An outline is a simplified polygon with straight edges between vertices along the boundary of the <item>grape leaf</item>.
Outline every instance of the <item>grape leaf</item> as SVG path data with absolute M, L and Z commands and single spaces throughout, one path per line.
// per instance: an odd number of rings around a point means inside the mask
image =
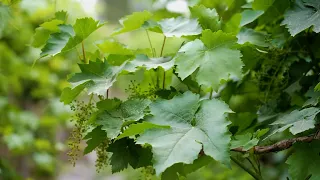
M 120 139 L 110 144 L 108 148 L 108 152 L 112 152 L 112 155 L 110 159 L 111 161 L 110 163 L 112 167 L 112 173 L 118 172 L 123 170 L 127 168 L 129 164 L 135 169 L 140 167 L 144 167 L 150 165 L 151 165 L 152 154 L 150 149 L 148 148 L 144 148 L 139 145 L 136 145 L 133 140 L 129 139 Z
M 216 32 L 212 32 L 209 30 L 204 30 L 202 34 L 201 41 L 197 39 L 186 44 L 181 48 L 175 58 L 175 63 L 177 66 L 177 72 L 179 76 L 182 80 L 184 79 L 193 73 L 198 69 L 200 70 L 196 74 L 196 80 L 200 85 L 204 85 L 207 87 L 211 87 L 215 90 L 217 90 L 223 80 L 227 80 L 230 78 L 241 79 L 242 73 L 241 73 L 243 64 L 241 60 L 241 55 L 240 51 L 231 48 L 236 44 L 237 40 L 235 36 L 225 33 L 221 31 Z
M 99 24 L 99 22 L 91 18 L 83 18 L 81 19 L 77 19 L 76 22 L 73 27 L 69 25 L 59 25 L 59 28 L 60 32 L 55 33 L 51 34 L 49 38 L 40 55 L 43 57 L 50 55 L 54 55 L 72 50 L 77 45 L 83 41 L 86 38 L 93 32 L 104 25 L 105 24 Z
M 118 75 L 123 68 L 124 65 L 120 66 L 110 66 L 107 62 L 107 61 L 102 62 L 101 60 L 97 60 L 96 62 L 90 61 L 89 64 L 79 64 L 80 70 L 81 68 L 81 73 L 77 73 L 72 76 L 68 81 L 72 83 L 74 87 L 75 87 L 86 82 L 91 81 L 86 88 L 88 89 L 88 94 L 92 94 L 93 93 L 99 95 L 106 96 L 106 92 L 113 84 L 115 82 Z
M 115 98 L 116 99 L 105 99 L 96 103 L 97 108 L 100 110 L 105 110 L 109 111 L 117 108 L 121 105 L 121 101 L 120 100 Z
M 67 19 L 68 15 L 68 13 L 67 12 L 62 10 L 63 11 L 57 11 L 55 14 L 55 19 L 63 21 L 65 23 Z
M 144 11 L 142 12 L 135 12 L 132 14 L 125 17 L 121 19 L 120 18 L 120 23 L 123 27 L 113 32 L 112 35 L 117 35 L 119 34 L 128 32 L 136 30 L 140 28 L 145 22 L 145 21 L 149 20 L 152 16 L 152 14 L 148 11 Z
M 213 31 L 216 31 L 220 29 L 221 27 L 221 22 L 219 21 L 219 17 L 215 9 L 206 8 L 204 5 L 198 5 L 196 6 L 190 7 L 190 10 L 193 18 L 197 18 L 203 29 L 209 29 Z
M 208 156 L 204 155 L 197 159 L 191 164 L 187 164 L 179 163 L 175 164 L 164 171 L 161 176 L 161 179 L 170 180 L 180 180 L 179 175 L 184 176 L 197 170 L 204 166 L 208 165 L 211 161 L 212 163 L 212 158 Z
M 319 34 L 320 30 L 320 1 L 308 0 L 296 0 L 295 2 L 295 6 L 292 8 L 286 11 L 284 15 L 284 19 L 281 25 L 286 25 L 291 35 L 294 36 L 304 30 L 312 26 L 313 26 L 313 31 Z
M 262 15 L 264 12 L 265 11 L 257 10 L 252 10 L 246 9 L 248 10 L 244 10 L 241 14 L 241 18 L 242 17 L 240 22 L 240 26 L 244 26 L 252 22 Z
M 67 16 L 67 13 L 64 11 L 59 11 L 55 13 L 55 18 L 41 24 L 40 27 L 36 28 L 35 33 L 33 39 L 32 46 L 38 48 L 44 45 L 47 41 L 50 35 L 50 34 L 59 32 L 60 30 L 58 25 L 64 24 L 66 20 Z
M 125 137 L 128 137 L 140 134 L 149 129 L 156 128 L 169 128 L 169 126 L 162 126 L 154 124 L 147 122 L 143 122 L 141 123 L 133 124 L 128 127 L 123 133 L 119 135 L 116 139 L 121 139 Z
M 315 88 L 312 87 L 306 92 L 305 96 L 309 98 L 308 100 L 304 102 L 303 107 L 313 106 L 317 106 L 320 100 L 320 92 L 314 91 Z
M 315 126 L 316 121 L 315 120 L 316 116 L 320 111 L 320 109 L 315 107 L 309 107 L 311 108 L 307 108 L 300 110 L 295 110 L 293 111 L 289 114 L 284 115 L 272 124 L 275 125 L 283 125 L 283 128 L 282 126 L 281 131 L 283 131 L 289 128 L 290 132 L 295 135 L 302 132 L 306 131 L 306 130 L 314 128 Z
M 252 4 L 252 8 L 255 10 L 266 10 L 273 4 L 275 0 L 254 0 L 254 2 Z
M 138 69 L 142 67 L 146 68 L 146 70 L 155 69 L 159 67 L 161 67 L 166 71 L 170 69 L 174 66 L 174 62 L 172 58 L 170 57 L 169 57 L 149 58 L 148 56 L 144 55 L 137 55 L 135 59 L 127 63 L 124 69 L 130 72 L 134 72 L 138 70 Z
M 293 180 L 299 180 L 303 179 L 316 180 L 320 179 L 320 173 L 319 169 L 320 159 L 319 152 L 320 154 L 320 145 L 319 141 L 313 141 L 315 142 L 307 143 L 298 143 L 294 145 L 295 152 L 288 158 L 286 162 L 289 166 L 289 173 L 292 179 Z M 311 178 L 307 178 L 310 174 Z
M 320 91 L 320 82 L 315 86 L 314 90 L 318 92 Z
M 59 25 L 60 25 L 64 23 L 62 20 L 54 19 L 51 20 L 46 22 L 45 22 L 39 26 L 41 27 L 52 32 L 58 32 L 59 30 L 58 24 Z
M 75 34 L 71 25 L 59 25 L 59 28 L 60 32 L 55 33 L 51 34 L 45 45 L 41 50 L 41 52 L 40 56 L 43 57 L 47 56 L 48 55 L 53 55 L 59 54 L 66 45 L 70 38 L 71 37 Z
M 246 151 L 257 145 L 259 141 L 260 140 L 256 138 L 252 138 L 252 134 L 250 133 L 246 133 L 248 134 L 240 135 L 235 136 L 235 139 L 231 141 L 231 147 L 230 147 L 231 149 L 241 147 Z
M 49 38 L 49 37 L 52 32 L 48 30 L 41 27 L 37 28 L 36 27 L 35 33 L 33 37 L 32 46 L 38 48 L 42 46 L 46 43 Z
M 171 127 L 170 129 L 154 129 L 148 130 L 137 139 L 137 144 L 150 144 L 152 148 L 155 170 L 158 175 L 165 171 L 169 167 L 177 163 L 191 164 L 197 158 L 200 151 L 203 148 L 205 154 L 214 158 L 215 159 L 228 165 L 229 163 L 229 149 L 230 135 L 228 134 L 227 125 L 230 123 L 226 121 L 226 113 L 231 112 L 227 105 L 220 101 L 215 99 L 211 100 L 205 100 L 199 103 L 199 96 L 191 93 L 192 92 L 187 92 L 182 95 L 176 96 L 170 100 L 158 100 L 150 105 L 151 114 L 153 115 L 148 121 L 155 124 L 162 125 L 167 125 Z M 199 113 L 197 111 L 200 105 Z
M 263 47 L 267 47 L 270 45 L 266 42 L 267 36 L 267 34 L 266 33 L 254 31 L 253 29 L 246 28 L 242 28 L 238 34 L 237 36 L 239 45 L 240 44 L 245 44 L 247 42 L 251 44 Z
M 64 88 L 61 94 L 60 101 L 63 102 L 65 103 L 63 104 L 70 104 L 84 89 L 91 83 L 93 82 L 89 81 L 84 83 L 83 83 L 72 89 L 69 87 Z
M 151 103 L 150 100 L 144 99 L 129 99 L 121 104 L 120 106 L 115 109 L 107 111 L 103 111 L 103 112 L 97 115 L 96 122 L 98 125 L 102 125 L 102 129 L 106 131 L 109 138 L 112 139 L 116 138 L 119 135 L 121 128 L 125 122 L 137 121 L 141 119 L 145 116 L 145 112 L 144 111 L 148 106 Z
M 86 140 L 87 146 L 84 150 L 84 155 L 89 153 L 93 151 L 98 145 L 108 138 L 106 132 L 101 129 L 101 126 L 99 126 L 95 128 L 84 137 L 84 140 Z
M 80 18 L 82 19 L 77 19 L 73 27 L 75 34 L 75 36 L 71 37 L 62 51 L 64 52 L 68 51 L 72 49 L 77 45 L 87 38 L 88 36 L 101 27 L 106 23 L 100 24 L 99 21 L 96 21 L 92 18 Z
M 130 49 L 129 49 L 122 44 L 113 40 L 107 40 L 101 43 L 98 43 L 97 45 L 102 52 L 105 53 L 111 54 L 124 55 L 134 55 L 134 52 Z
M 239 32 L 240 28 L 240 23 L 242 18 L 240 13 L 236 13 L 238 14 L 234 14 L 231 18 L 230 20 L 223 24 L 223 31 L 227 33 L 231 33 L 236 35 Z
M 174 37 L 188 36 L 201 34 L 202 30 L 202 28 L 201 27 L 196 19 L 192 19 L 181 17 L 176 17 L 178 18 L 174 18 L 164 19 L 159 22 L 162 32 L 166 37 Z

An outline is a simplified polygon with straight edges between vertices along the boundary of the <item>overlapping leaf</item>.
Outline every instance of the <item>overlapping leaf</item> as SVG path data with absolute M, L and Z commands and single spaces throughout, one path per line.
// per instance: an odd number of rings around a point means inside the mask
M 132 31 L 139 29 L 145 22 L 146 21 L 150 19 L 152 15 L 149 11 L 144 11 L 142 12 L 135 12 L 132 14 L 125 17 L 120 20 L 120 23 L 123 27 L 115 31 L 112 35 L 115 35 Z
M 190 7 L 190 10 L 193 18 L 197 18 L 203 29 L 209 29 L 213 31 L 216 31 L 220 29 L 221 27 L 221 21 L 220 23 L 218 14 L 215 9 L 211 9 L 207 8 L 203 5 L 197 5 L 199 6 Z
M 95 128 L 84 137 L 85 140 L 87 140 L 87 146 L 84 150 L 84 154 L 87 154 L 91 152 L 97 147 L 104 141 L 107 140 L 107 136 L 106 132 L 101 129 L 101 126 L 99 126 Z
M 319 170 L 320 158 L 319 154 L 320 150 L 320 144 L 318 140 L 314 142 L 294 145 L 295 152 L 290 156 L 286 162 L 289 166 L 289 173 L 292 179 L 293 180 L 299 180 L 303 179 L 316 180 L 320 179 L 320 172 Z
M 117 137 L 117 139 L 121 139 L 127 137 L 133 136 L 136 135 L 141 134 L 145 131 L 149 129 L 158 128 L 169 128 L 169 126 L 162 126 L 150 123 L 151 122 L 143 122 L 141 123 L 133 124 L 128 127 L 124 132 Z
M 254 10 L 246 9 L 248 10 L 244 10 L 241 14 L 241 17 L 240 26 L 244 26 L 252 22 L 262 15 L 264 12 L 265 11 L 258 10 Z
M 252 8 L 255 10 L 266 10 L 273 4 L 275 0 L 254 0 L 254 2 L 252 4 Z
M 137 55 L 135 59 L 131 61 L 130 61 L 126 64 L 125 69 L 126 70 L 130 72 L 135 72 L 137 69 L 142 67 L 148 69 L 146 70 L 155 69 L 161 67 L 166 71 L 170 69 L 174 66 L 174 62 L 172 58 L 170 57 L 169 57 L 149 58 L 148 56 L 144 55 Z
M 291 35 L 294 36 L 300 32 L 312 26 L 313 26 L 313 31 L 319 34 L 320 30 L 320 1 L 308 0 L 303 0 L 305 1 L 300 0 L 296 0 L 295 2 L 295 6 L 291 9 L 287 10 L 287 11 L 284 16 L 285 16 L 284 21 L 283 19 L 282 25 L 286 25 Z
M 53 56 L 60 53 L 64 48 L 68 42 L 70 38 L 75 34 L 71 25 L 59 25 L 59 28 L 60 32 L 55 33 L 51 34 L 45 45 L 41 50 L 42 51 L 40 55 L 43 57 L 49 55 L 53 55 Z
M 231 147 L 230 147 L 231 149 L 241 147 L 244 149 L 242 150 L 246 150 L 246 151 L 257 145 L 259 141 L 257 138 L 252 138 L 252 134 L 248 133 L 247 134 L 241 135 L 239 135 L 235 136 L 235 139 L 231 141 Z
M 198 19 L 191 19 L 182 17 L 178 17 L 176 18 L 172 18 L 161 20 L 159 23 L 160 26 L 163 34 L 167 37 L 175 37 L 188 36 L 201 34 L 202 30 L 202 29 L 197 20 Z
M 98 29 L 104 25 L 105 24 L 100 24 L 99 21 L 95 21 L 94 19 L 90 18 L 80 18 L 82 19 L 77 19 L 73 27 L 75 34 L 76 35 L 71 38 L 70 38 L 68 42 L 64 48 L 63 48 L 62 52 L 68 51 L 72 49 L 77 45 L 83 41 L 85 39 L 91 34 Z
M 63 90 L 61 94 L 60 101 L 63 102 L 65 103 L 63 104 L 70 104 L 90 83 L 93 83 L 90 81 L 88 81 L 84 83 L 79 85 L 72 89 L 69 87 L 68 87 L 64 89 Z
M 248 43 L 263 47 L 268 47 L 269 45 L 266 41 L 267 37 L 268 37 L 266 33 L 259 32 L 255 31 L 252 29 L 246 28 L 242 28 L 238 34 L 237 36 L 239 45 L 240 44 L 244 44 L 248 42 Z
M 74 87 L 78 86 L 86 82 L 92 82 L 88 84 L 87 84 L 86 88 L 88 89 L 88 94 L 92 94 L 93 93 L 99 95 L 106 96 L 106 92 L 112 85 L 115 82 L 118 75 L 123 68 L 124 65 L 120 66 L 112 66 L 107 63 L 107 61 L 101 62 L 103 61 L 97 60 L 96 62 L 90 61 L 90 63 L 88 64 L 79 64 L 80 70 L 81 68 L 81 73 L 77 73 L 70 78 L 68 81 L 72 83 Z
M 103 25 L 91 18 L 83 18 L 81 19 L 77 19 L 76 24 L 75 22 L 74 26 L 68 25 L 59 25 L 59 32 L 58 32 L 51 34 L 49 38 L 40 55 L 43 57 L 49 55 L 54 55 L 72 50 L 74 48 L 85 39 L 92 33 Z M 45 27 L 49 27 L 52 29 L 54 27 L 51 23 L 50 25 L 46 25 Z M 61 23 L 63 21 L 57 20 Z
M 281 117 L 275 122 L 274 121 L 273 125 L 282 125 L 282 127 L 277 131 L 275 132 L 280 132 L 285 130 L 289 128 L 290 132 L 294 135 L 305 131 L 311 129 L 315 127 L 316 121 L 315 119 L 317 114 L 320 112 L 320 109 L 316 107 L 310 107 L 300 110 L 295 110 L 288 114 Z
M 102 129 L 106 131 L 109 138 L 112 139 L 116 138 L 119 134 L 121 130 L 123 123 L 129 123 L 133 121 L 137 121 L 141 119 L 145 116 L 145 112 L 144 111 L 151 102 L 149 100 L 145 99 L 131 99 L 126 101 L 119 106 L 112 110 L 103 111 L 102 113 L 98 114 L 96 120 L 97 124 L 102 125 Z
M 98 43 L 97 45 L 102 52 L 105 53 L 111 54 L 124 55 L 134 55 L 134 52 L 130 49 L 126 47 L 122 44 L 116 41 L 112 40 L 107 40 L 101 43 Z
M 112 173 L 118 172 L 128 167 L 129 163 L 134 169 L 141 167 L 145 167 L 151 165 L 152 155 L 150 148 L 144 148 L 139 145 L 136 145 L 133 140 L 129 139 L 121 139 L 116 141 L 109 145 L 108 150 L 108 152 L 112 152 L 112 155 L 110 159 L 111 161 L 110 163 L 112 167 Z
M 230 136 L 228 133 L 227 126 L 229 123 L 226 119 L 226 113 L 232 112 L 227 105 L 220 101 L 215 99 L 211 100 L 205 100 L 200 103 L 199 100 L 199 96 L 191 93 L 192 92 L 187 92 L 182 95 L 176 96 L 170 100 L 159 100 L 150 105 L 150 109 L 153 116 L 149 121 L 154 124 L 171 126 L 171 129 L 152 129 L 147 131 L 138 138 L 137 143 L 140 144 L 150 144 L 152 147 L 154 162 L 154 166 L 158 175 L 163 172 L 169 167 L 177 163 L 191 164 L 197 158 L 200 151 L 203 148 L 205 154 L 225 164 L 229 164 L 229 148 Z M 199 105 L 200 107 L 198 112 Z
M 40 25 L 40 27 L 36 28 L 35 33 L 33 39 L 32 46 L 38 48 L 44 45 L 49 38 L 50 34 L 60 32 L 59 25 L 64 24 L 65 24 L 65 22 L 67 17 L 67 13 L 64 11 L 59 11 L 55 13 L 55 18 L 52 19 L 47 21 Z
M 177 66 L 177 72 L 180 78 L 184 79 L 193 73 L 198 69 L 200 70 L 196 74 L 196 79 L 199 84 L 207 87 L 211 87 L 215 90 L 217 90 L 221 84 L 222 81 L 225 81 L 231 78 L 237 79 L 241 79 L 242 73 L 241 73 L 243 64 L 241 60 L 241 54 L 239 50 L 236 50 L 232 47 L 236 44 L 237 40 L 235 36 L 225 33 L 221 31 L 216 32 L 212 32 L 209 30 L 205 30 L 202 34 L 201 41 L 197 39 L 184 45 L 179 51 L 175 59 L 175 63 Z

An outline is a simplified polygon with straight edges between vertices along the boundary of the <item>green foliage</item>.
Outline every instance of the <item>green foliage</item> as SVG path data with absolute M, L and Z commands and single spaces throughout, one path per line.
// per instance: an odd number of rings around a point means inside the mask
M 320 112 L 320 109 L 315 107 L 309 107 L 311 108 L 307 108 L 300 110 L 295 110 L 290 113 L 279 118 L 280 119 L 276 121 L 272 124 L 276 125 L 280 125 L 284 126 L 279 129 L 279 130 L 283 131 L 289 128 L 290 132 L 295 135 L 296 134 L 300 133 L 313 128 L 315 127 L 316 121 L 315 119 L 317 114 Z
M 106 96 L 106 94 L 105 89 L 109 89 L 116 80 L 116 78 L 119 73 L 122 69 L 123 66 L 117 67 L 110 66 L 107 61 L 104 61 L 98 60 L 94 62 L 92 61 L 88 64 L 79 64 L 79 68 L 81 69 L 81 73 L 77 73 L 70 77 L 68 80 L 70 82 L 76 87 L 81 86 L 85 83 L 88 90 L 89 95 L 93 93 L 98 95 L 105 96 Z
M 311 180 L 315 180 L 320 178 L 320 175 L 317 166 L 320 162 L 319 152 L 320 150 L 319 142 L 313 142 L 309 144 L 303 144 L 299 143 L 294 147 L 295 151 L 288 159 L 286 162 L 289 166 L 289 172 L 293 180 L 305 179 L 307 178 Z
M 216 32 L 212 32 L 209 30 L 205 30 L 202 34 L 201 40 L 198 39 L 194 41 L 189 42 L 182 47 L 175 58 L 175 63 L 177 66 L 177 72 L 179 76 L 182 80 L 184 79 L 193 73 L 199 68 L 199 70 L 196 74 L 196 80 L 200 85 L 204 85 L 206 87 L 212 87 L 216 92 L 223 81 L 227 81 L 230 77 L 240 79 L 241 77 L 241 67 L 242 69 L 241 55 L 240 51 L 232 49 L 230 48 L 235 45 L 236 41 L 236 37 L 221 31 Z M 213 71 L 212 67 L 217 67 Z M 211 76 L 211 78 L 207 77 Z
M 172 128 L 167 130 L 161 129 L 149 130 L 140 137 L 138 139 L 137 144 L 149 144 L 153 147 L 154 161 L 154 166 L 157 174 L 161 173 L 167 168 L 176 163 L 183 163 L 190 164 L 196 159 L 203 145 L 203 149 L 206 154 L 226 164 L 229 164 L 228 155 L 228 145 L 230 138 L 225 128 L 228 123 L 226 120 L 226 113 L 231 112 L 223 102 L 213 100 L 203 101 L 197 114 L 196 112 L 200 106 L 198 96 L 188 92 L 187 92 L 181 96 L 176 96 L 170 100 L 165 100 L 157 101 L 149 106 L 153 116 L 149 121 L 156 124 L 163 125 L 168 125 Z M 210 131 L 213 129 L 219 129 L 219 131 Z M 215 114 L 215 119 L 210 115 Z
M 319 31 L 320 33 L 320 17 L 319 13 L 320 9 L 319 2 L 310 0 L 306 1 L 298 0 L 296 0 L 295 3 L 294 7 L 286 12 L 284 16 L 285 16 L 284 20 L 282 24 L 286 25 L 291 35 L 294 36 L 300 32 L 312 26 L 313 26 L 313 31 L 318 33 Z
M 69 104 L 80 98 L 86 99 L 84 103 L 76 103 L 72 108 L 76 111 L 75 126 L 72 146 L 74 150 L 71 154 L 74 160 L 79 151 L 79 144 L 82 139 L 87 141 L 86 153 L 96 150 L 98 156 L 97 165 L 98 170 L 110 163 L 113 173 L 127 169 L 129 165 L 134 169 L 141 168 L 164 179 L 178 179 L 206 166 L 215 161 L 229 167 L 238 165 L 256 179 L 274 179 L 285 178 L 287 176 L 285 162 L 288 156 L 289 174 L 294 179 L 319 178 L 314 164 L 304 164 L 303 157 L 309 154 L 316 160 L 318 151 L 316 142 L 293 145 L 294 152 L 291 156 L 287 150 L 277 155 L 271 154 L 263 156 L 256 155 L 261 151 L 274 152 L 290 148 L 291 144 L 280 144 L 286 141 L 269 146 L 274 141 L 305 136 L 307 142 L 311 137 L 318 138 L 318 123 L 319 103 L 318 84 L 320 72 L 318 46 L 320 36 L 318 18 L 319 3 L 315 0 L 277 1 L 272 0 L 236 1 L 201 0 L 189 2 L 190 18 L 172 13 L 163 13 L 169 10 L 150 12 L 146 11 L 136 12 L 120 20 L 121 28 L 113 32 L 112 36 L 124 33 L 131 37 L 133 30 L 135 36 L 132 41 L 140 42 L 142 35 L 147 41 L 148 47 L 143 43 L 136 43 L 134 48 L 120 38 L 121 42 L 115 37 L 96 42 L 98 50 L 88 52 L 85 48 L 85 39 L 102 25 L 91 18 L 78 19 L 72 27 L 63 20 L 66 16 L 63 11 L 36 29 L 33 45 L 37 47 L 44 47 L 40 56 L 64 53 L 69 54 L 80 42 L 83 54 L 79 66 L 81 71 L 70 76 L 69 81 L 73 86 L 63 90 L 60 101 Z M 271 163 L 273 173 L 269 172 Z M 111 158 L 107 152 L 112 152 Z M 230 163 L 230 159 L 236 163 Z

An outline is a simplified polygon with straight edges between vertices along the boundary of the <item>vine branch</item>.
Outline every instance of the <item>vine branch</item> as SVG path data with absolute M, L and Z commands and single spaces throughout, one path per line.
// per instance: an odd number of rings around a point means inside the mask
M 256 146 L 253 148 L 253 152 L 256 154 L 261 154 L 266 153 L 277 152 L 288 149 L 289 148 L 295 143 L 298 142 L 310 142 L 314 140 L 320 140 L 320 133 L 319 131 L 316 135 L 304 136 L 290 139 L 284 140 L 281 141 L 271 145 L 265 146 Z M 237 148 L 231 149 L 231 151 L 239 152 L 244 153 L 249 152 L 240 147 Z

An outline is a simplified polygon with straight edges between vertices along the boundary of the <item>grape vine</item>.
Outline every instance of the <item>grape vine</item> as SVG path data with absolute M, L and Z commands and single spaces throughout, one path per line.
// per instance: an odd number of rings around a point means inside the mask
M 68 80 L 73 88 L 68 87 L 62 92 L 61 101 L 68 104 L 77 99 L 88 97 L 95 100 L 96 106 L 91 100 L 86 104 L 81 102 L 72 107 L 75 111 L 75 130 L 70 137 L 73 139 L 71 157 L 75 162 L 81 139 L 87 141 L 86 153 L 96 150 L 98 157 L 96 167 L 100 169 L 109 163 L 113 172 L 118 172 L 130 166 L 135 169 L 146 167 L 145 172 L 153 172 L 164 179 L 178 179 L 206 165 L 214 160 L 227 166 L 237 165 L 256 179 L 264 179 L 263 167 L 272 162 L 261 161 L 261 155 L 291 149 L 282 163 L 288 165 L 288 178 L 318 180 L 320 176 L 317 166 L 320 162 L 319 122 L 318 120 L 320 95 L 318 82 L 320 77 L 319 58 L 320 29 L 319 4 L 318 0 L 272 1 L 256 0 L 248 2 L 244 0 L 228 4 L 218 1 L 214 3 L 199 0 L 190 5 L 190 16 L 159 18 L 159 12 L 136 12 L 121 19 L 121 27 L 112 33 L 108 40 L 97 42 L 98 56 L 85 56 L 85 38 L 105 24 L 90 18 L 78 19 L 73 26 L 62 21 L 59 25 L 54 24 L 52 19 L 48 21 L 60 31 L 51 33 L 41 49 L 41 57 L 52 56 L 71 51 L 81 44 L 84 60 L 79 63 L 80 72 L 72 75 Z M 117 34 L 140 32 L 147 40 L 148 48 L 142 42 L 139 48 L 134 49 L 117 41 Z M 161 34 L 163 38 L 158 45 L 150 34 Z M 114 87 L 125 91 L 125 96 L 117 96 Z M 140 80 L 128 82 L 130 78 L 140 76 Z M 89 131 L 88 126 L 94 129 L 85 138 L 83 134 Z M 311 155 L 305 160 L 305 149 Z M 166 52 L 167 49 L 177 49 L 173 52 Z M 120 86 L 115 81 L 126 85 L 126 87 Z M 312 159 L 313 163 L 308 163 L 307 159 Z M 108 158 L 108 152 L 113 153 Z M 296 169 L 302 169 L 297 174 Z

